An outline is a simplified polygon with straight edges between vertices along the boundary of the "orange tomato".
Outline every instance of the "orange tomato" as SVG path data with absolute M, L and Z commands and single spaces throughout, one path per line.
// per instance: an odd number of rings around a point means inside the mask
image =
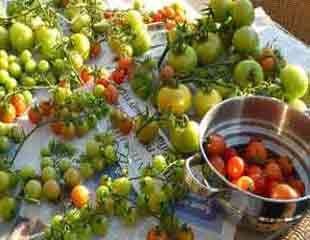
M 265 72 L 270 72 L 274 70 L 275 68 L 276 63 L 274 57 L 268 56 L 270 57 L 266 57 L 262 58 L 259 62 L 260 62 L 260 64 Z
M 123 69 L 126 71 L 127 71 L 131 68 L 133 63 L 133 59 L 129 57 L 123 57 L 125 58 L 121 58 L 118 62 L 118 68 Z
M 68 140 L 72 140 L 76 135 L 76 130 L 75 126 L 72 122 L 68 122 L 70 123 L 65 124 L 63 128 L 62 135 L 64 139 Z
M 40 111 L 35 107 L 31 108 L 28 112 L 28 117 L 31 123 L 33 124 L 37 124 L 41 122 L 42 118 Z
M 152 228 L 148 233 L 146 239 L 147 240 L 169 240 L 168 234 L 163 230 L 160 230 L 157 226 L 156 228 Z
M 104 94 L 105 98 L 108 103 L 113 104 L 117 103 L 119 95 L 117 88 L 112 84 L 109 84 L 106 88 L 104 92 Z
M 232 179 L 237 179 L 243 175 L 245 167 L 245 164 L 243 159 L 237 156 L 230 158 L 227 163 L 227 172 L 228 176 Z
M 0 111 L 0 121 L 6 123 L 11 123 L 15 121 L 16 117 L 16 112 L 15 107 L 11 104 L 5 104 L 1 106 Z
M 22 115 L 25 111 L 27 107 L 24 96 L 21 94 L 17 94 L 13 96 L 12 96 L 10 100 L 11 104 L 15 107 L 16 113 L 16 115 L 17 117 Z
M 261 141 L 259 141 L 253 140 L 255 141 L 251 141 L 247 146 L 245 150 L 245 154 L 244 155 L 245 159 L 249 160 L 249 161 L 253 160 L 264 161 L 267 159 L 267 155 L 268 155 L 267 151 L 264 145 Z
M 127 135 L 130 133 L 133 128 L 133 120 L 128 117 L 125 117 L 119 124 L 119 129 L 122 134 Z
M 286 184 L 278 184 L 272 189 L 271 194 L 271 198 L 276 199 L 284 200 L 293 199 L 299 198 L 299 195 L 297 191 L 293 189 L 290 185 Z
M 80 208 L 81 208 L 87 204 L 89 200 L 89 192 L 87 188 L 85 186 L 81 185 L 78 185 L 74 187 L 70 194 L 71 200 L 75 207 Z
M 165 8 L 164 6 L 164 15 L 166 18 L 173 19 L 175 18 L 176 14 L 175 10 L 171 7 L 166 6 Z
M 92 43 L 90 51 L 90 54 L 92 58 L 96 58 L 100 55 L 101 51 L 101 47 L 100 42 L 96 42 Z
M 80 77 L 83 85 L 84 84 L 89 83 L 93 81 L 94 79 L 93 75 L 91 74 L 87 68 L 83 68 L 80 72 Z
M 253 192 L 255 188 L 255 184 L 253 179 L 251 177 L 247 176 L 244 176 L 240 177 L 240 178 L 236 180 L 235 185 L 239 187 L 241 189 L 246 191 L 250 191 Z
M 61 135 L 63 134 L 64 126 L 64 122 L 60 121 L 56 121 L 58 122 L 51 123 L 50 125 L 52 132 L 56 135 Z

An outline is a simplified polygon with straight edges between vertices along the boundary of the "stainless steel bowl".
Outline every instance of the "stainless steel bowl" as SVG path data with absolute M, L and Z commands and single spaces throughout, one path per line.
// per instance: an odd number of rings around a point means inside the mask
M 192 190 L 207 197 L 216 196 L 226 211 L 241 221 L 241 225 L 253 228 L 259 231 L 274 231 L 284 227 L 287 223 L 293 223 L 299 219 L 309 210 L 310 202 L 310 175 L 310 118 L 279 101 L 271 98 L 270 97 L 240 97 L 227 100 L 216 106 L 207 113 L 200 124 L 200 145 L 201 153 L 199 157 L 195 156 L 189 158 L 186 164 L 186 180 Z M 300 198 L 292 200 L 277 200 L 266 198 L 238 189 L 216 170 L 209 161 L 203 147 L 206 137 L 213 133 L 217 133 L 223 136 L 229 146 L 235 146 L 242 145 L 248 142 L 251 137 L 257 137 L 262 138 L 268 149 L 277 154 L 287 156 L 292 160 L 298 174 L 305 184 L 306 188 L 306 195 Z M 205 175 L 203 179 L 198 179 L 192 170 L 193 165 L 201 163 L 201 159 L 203 159 Z

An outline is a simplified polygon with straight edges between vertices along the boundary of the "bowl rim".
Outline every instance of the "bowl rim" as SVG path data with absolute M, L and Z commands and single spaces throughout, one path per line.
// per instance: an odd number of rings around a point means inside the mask
M 205 133 L 207 128 L 207 124 L 204 124 L 210 116 L 225 104 L 236 101 L 243 101 L 247 99 L 260 100 L 269 101 L 275 104 L 279 104 L 286 108 L 288 108 L 301 116 L 306 117 L 309 121 L 310 125 L 310 117 L 303 113 L 294 109 L 281 100 L 275 98 L 262 96 L 242 96 L 240 97 L 235 97 L 225 100 L 218 104 L 212 107 L 204 116 L 201 121 L 200 126 L 200 151 L 205 161 L 211 169 L 221 180 L 225 182 L 225 184 L 234 190 L 253 198 L 273 203 L 295 203 L 310 200 L 310 194 L 305 195 L 301 197 L 294 199 L 284 200 L 286 199 L 274 199 L 260 196 L 256 194 L 252 193 L 248 191 L 242 190 L 232 183 L 229 180 L 216 170 L 209 160 L 203 146 L 205 141 Z M 310 148 L 310 144 L 309 145 Z

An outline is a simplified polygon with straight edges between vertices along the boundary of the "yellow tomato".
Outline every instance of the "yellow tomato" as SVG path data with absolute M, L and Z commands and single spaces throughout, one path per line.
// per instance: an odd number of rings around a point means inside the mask
M 210 108 L 219 103 L 222 101 L 222 97 L 218 91 L 214 89 L 213 89 L 209 92 L 205 92 L 201 90 L 198 90 L 193 99 L 193 106 L 197 115 L 200 117 L 201 117 L 206 114 L 209 110 Z

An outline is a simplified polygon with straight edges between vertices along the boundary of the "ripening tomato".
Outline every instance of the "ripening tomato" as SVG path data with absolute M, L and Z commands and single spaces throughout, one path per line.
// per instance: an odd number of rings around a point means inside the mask
M 258 141 L 254 140 L 249 143 L 245 149 L 244 157 L 249 161 L 253 160 L 258 161 L 265 161 L 267 158 L 268 153 L 264 145 L 261 141 Z
M 83 68 L 80 72 L 80 77 L 82 81 L 82 84 L 86 84 L 92 82 L 93 82 L 94 78 L 93 76 L 87 68 Z
M 123 121 L 120 121 L 119 126 L 118 126 L 121 133 L 125 135 L 128 135 L 131 131 L 133 128 L 133 123 L 132 119 L 128 118 L 130 117 L 126 117 L 121 120 Z
M 100 42 L 95 42 L 91 44 L 90 54 L 92 58 L 96 58 L 100 55 L 101 51 L 101 47 Z
M 253 179 L 251 177 L 247 176 L 241 176 L 240 178 L 235 181 L 235 185 L 239 187 L 241 189 L 245 191 L 248 191 L 253 192 L 255 189 L 255 183 Z
M 290 160 L 287 156 L 283 156 L 281 157 L 276 160 L 280 167 L 284 177 L 288 177 L 292 175 L 294 170 L 293 164 L 292 164 Z
M 15 107 L 11 104 L 5 104 L 0 107 L 0 121 L 6 123 L 13 123 L 16 118 L 16 112 Z
M 81 208 L 87 204 L 89 200 L 89 191 L 86 187 L 81 185 L 78 185 L 74 187 L 70 195 L 71 196 L 71 200 L 75 207 L 80 208 Z
M 108 103 L 113 104 L 117 103 L 119 95 L 119 93 L 117 89 L 113 84 L 109 84 L 106 88 L 104 92 L 104 94 L 105 98 Z
M 121 69 L 120 68 L 116 69 L 116 70 L 112 72 L 111 77 L 111 78 L 116 84 L 120 84 L 124 83 L 126 77 L 126 73 L 124 69 Z
M 68 122 L 70 123 L 65 124 L 63 128 L 62 134 L 64 139 L 68 140 L 72 140 L 76 135 L 76 130 L 75 126 L 72 122 Z
M 283 181 L 283 174 L 280 167 L 276 162 L 273 161 L 266 164 L 264 170 L 265 175 L 269 178 L 267 179 L 278 181 Z
M 271 72 L 275 70 L 276 64 L 275 58 L 271 56 L 266 56 L 268 57 L 264 57 L 259 60 L 260 65 L 261 65 L 263 70 L 266 72 Z
M 297 191 L 295 191 L 292 187 L 287 184 L 278 184 L 272 189 L 271 194 L 271 198 L 275 199 L 284 200 L 295 199 L 300 197 Z
M 169 65 L 167 65 L 163 67 L 160 72 L 160 79 L 166 81 L 170 80 L 174 77 L 175 73 L 174 69 Z
M 288 183 L 291 187 L 297 191 L 298 191 L 298 193 L 302 196 L 304 195 L 305 191 L 305 185 L 301 180 L 293 178 L 292 176 L 290 179 L 289 177 Z
M 129 57 L 125 57 L 121 58 L 118 62 L 118 68 L 121 69 L 125 70 L 127 72 L 128 70 L 132 68 L 133 63 L 133 59 Z
M 38 108 L 35 107 L 31 108 L 28 112 L 28 117 L 31 123 L 33 124 L 37 124 L 41 122 L 42 118 L 41 114 Z
M 226 144 L 224 139 L 221 135 L 217 134 L 213 134 L 208 137 L 207 142 L 206 150 L 209 155 L 217 155 L 222 156 L 226 148 Z
M 209 160 L 210 160 L 211 163 L 214 167 L 221 175 L 226 176 L 226 172 L 225 163 L 221 157 L 219 156 L 214 155 L 212 156 L 211 156 Z
M 10 100 L 11 104 L 15 107 L 16 115 L 17 117 L 22 115 L 25 111 L 27 107 L 24 96 L 21 94 L 17 94 L 13 96 L 12 96 Z
M 237 156 L 230 158 L 227 163 L 227 172 L 228 176 L 232 179 L 236 179 L 242 176 L 244 172 L 245 166 L 244 160 L 241 158 Z
M 56 121 L 58 122 L 51 123 L 50 125 L 52 132 L 56 135 L 61 135 L 63 134 L 64 126 L 64 122 L 60 121 Z
M 168 234 L 163 230 L 160 230 L 157 226 L 156 228 L 152 228 L 148 233 L 146 239 L 147 240 L 169 240 Z
M 51 103 L 48 99 L 47 101 L 44 101 L 40 102 L 39 107 L 40 111 L 42 115 L 43 116 L 48 117 L 52 115 L 54 110 L 54 105 L 53 107 L 52 101 Z

